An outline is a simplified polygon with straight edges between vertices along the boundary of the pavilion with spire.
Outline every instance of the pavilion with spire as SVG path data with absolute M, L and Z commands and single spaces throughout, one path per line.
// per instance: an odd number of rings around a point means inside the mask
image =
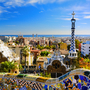
M 58 77 L 64 74 L 69 70 L 71 69 L 70 66 L 71 65 L 66 65 L 64 62 L 65 55 L 61 55 L 60 52 L 60 51 L 57 45 L 56 46 L 56 50 L 55 48 L 54 53 L 51 58 L 47 58 L 49 59 L 45 62 L 44 63 L 44 70 L 48 72 L 49 73 L 51 73 L 51 77 L 54 78 Z

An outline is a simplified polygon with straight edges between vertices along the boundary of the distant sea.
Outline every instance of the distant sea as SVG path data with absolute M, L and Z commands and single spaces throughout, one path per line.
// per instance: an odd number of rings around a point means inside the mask
M 37 37 L 71 37 L 71 35 L 37 35 Z M 74 35 L 77 37 L 90 37 L 90 35 Z M 18 37 L 18 35 L 0 35 L 1 36 L 9 36 L 14 37 L 12 36 Z M 32 37 L 32 35 L 23 35 L 23 37 Z M 33 36 L 36 37 L 36 35 Z

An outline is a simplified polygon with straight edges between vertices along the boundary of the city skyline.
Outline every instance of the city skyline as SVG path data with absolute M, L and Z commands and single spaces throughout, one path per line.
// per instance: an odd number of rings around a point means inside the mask
M 14 35 L 21 34 L 19 33 L 26 35 L 36 34 L 40 35 L 41 34 L 46 35 L 44 34 L 57 35 L 70 35 L 71 33 L 71 21 L 72 15 L 71 15 L 74 10 L 75 14 L 76 22 L 76 29 L 75 34 L 78 35 L 85 35 L 85 34 L 89 35 L 90 31 L 90 27 L 89 23 L 90 19 L 90 12 L 89 10 L 90 0 L 71 0 L 51 0 L 53 1 L 47 0 L 7 0 L 9 1 L 4 0 L 0 0 L 1 5 L 0 6 L 0 27 L 1 35 L 10 35 L 10 34 Z

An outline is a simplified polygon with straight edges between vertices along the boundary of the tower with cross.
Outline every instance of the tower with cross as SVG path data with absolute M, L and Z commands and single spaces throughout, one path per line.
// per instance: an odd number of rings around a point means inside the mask
M 69 57 L 70 59 L 74 59 L 77 58 L 77 54 L 75 46 L 75 21 L 76 21 L 74 17 L 75 14 L 73 10 L 72 16 L 73 15 L 72 19 L 71 20 L 72 24 L 71 29 L 71 44 L 69 54 L 68 58 Z

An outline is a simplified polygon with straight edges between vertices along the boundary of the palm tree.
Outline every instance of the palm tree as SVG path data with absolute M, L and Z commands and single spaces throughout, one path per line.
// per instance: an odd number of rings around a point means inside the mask
M 25 46 L 24 48 L 23 46 L 22 53 L 25 58 L 25 71 L 26 69 L 26 58 L 29 54 L 29 50 L 30 51 L 28 47 L 29 46 Z
M 18 65 L 16 62 L 12 61 L 13 62 L 7 61 L 3 62 L 1 64 L 1 71 L 8 72 L 12 71 L 10 70 L 15 71 L 13 70 L 18 69 L 17 65 Z

